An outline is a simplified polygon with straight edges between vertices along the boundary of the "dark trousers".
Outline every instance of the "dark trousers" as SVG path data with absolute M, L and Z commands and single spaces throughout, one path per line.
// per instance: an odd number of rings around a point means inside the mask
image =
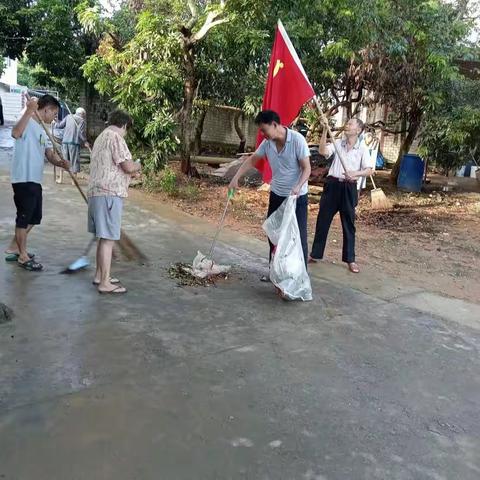
M 4 119 L 3 110 L 3 106 L 4 105 L 0 104 L 0 125 L 4 125 Z
M 355 261 L 355 208 L 358 202 L 357 184 L 352 182 L 342 182 L 332 179 L 327 179 L 321 199 L 314 240 L 311 253 L 313 259 L 323 259 L 329 229 L 334 216 L 338 212 L 340 213 L 343 235 L 342 262 L 351 263 Z
M 297 198 L 296 209 L 296 216 L 299 229 L 303 252 L 304 254 L 305 263 L 307 266 L 308 260 L 308 250 L 307 229 L 308 207 L 308 195 L 306 194 Z M 277 210 L 287 197 L 279 196 L 272 192 L 270 192 L 269 204 L 267 216 L 268 217 Z M 270 251 L 269 260 L 271 261 L 274 246 L 269 239 Z

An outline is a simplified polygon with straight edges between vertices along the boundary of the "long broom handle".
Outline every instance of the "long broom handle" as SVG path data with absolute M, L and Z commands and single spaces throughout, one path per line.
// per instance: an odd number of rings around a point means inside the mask
M 373 175 L 370 175 L 370 179 L 373 185 L 373 188 L 376 189 L 376 187 L 373 177 Z
M 341 163 L 344 170 L 345 174 L 347 173 L 347 168 L 344 159 L 337 146 L 336 143 L 335 139 L 329 126 L 328 120 L 323 112 L 323 111 L 320 105 L 317 97 L 315 96 L 314 98 L 315 104 L 330 137 L 333 143 L 334 148 L 337 155 Z
M 34 113 L 38 122 L 41 124 L 50 141 L 55 152 L 60 159 L 65 161 L 61 153 L 58 149 L 56 145 L 55 141 L 38 114 L 38 111 L 35 111 Z M 88 200 L 83 190 L 79 184 L 76 178 L 68 168 L 67 172 L 69 173 L 70 177 L 86 203 L 88 204 Z

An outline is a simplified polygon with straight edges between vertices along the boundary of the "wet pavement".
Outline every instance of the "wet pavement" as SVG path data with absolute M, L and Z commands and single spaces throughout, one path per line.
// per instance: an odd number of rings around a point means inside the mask
M 197 221 L 177 211 L 152 211 L 146 202 L 128 202 L 123 226 L 150 259 L 146 266 L 119 261 L 113 269 L 129 289 L 128 295 L 116 298 L 99 296 L 91 284 L 91 271 L 68 276 L 57 273 L 81 254 L 89 239 L 85 229 L 85 205 L 70 185 L 54 186 L 50 172 L 44 180 L 44 224 L 32 232 L 30 246 L 47 269 L 38 275 L 4 262 L 0 264 L 0 300 L 13 308 L 15 319 L 0 326 L 0 480 L 142 480 L 159 479 L 384 480 L 477 480 L 480 476 L 480 335 L 478 325 L 455 322 L 323 279 L 313 279 L 315 301 L 306 304 L 284 303 L 274 296 L 271 286 L 257 282 L 266 265 L 260 245 L 226 231 L 218 248 L 218 260 L 235 266 L 231 280 L 209 288 L 178 287 L 166 272 L 172 262 L 191 260 L 198 249 L 207 250 L 214 227 L 199 226 Z M 0 240 L 5 246 L 13 228 L 14 211 L 7 171 L 11 151 L 2 147 L 9 136 L 0 128 Z

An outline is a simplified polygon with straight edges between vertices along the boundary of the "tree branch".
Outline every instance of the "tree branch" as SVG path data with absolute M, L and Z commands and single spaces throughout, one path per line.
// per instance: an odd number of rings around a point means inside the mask
M 228 18 L 215 19 L 222 14 L 219 12 L 210 12 L 207 16 L 207 18 L 204 24 L 197 33 L 193 35 L 192 39 L 192 43 L 200 41 L 209 31 L 209 30 L 218 25 L 228 22 Z
M 382 130 L 383 132 L 396 135 L 399 134 L 407 133 L 409 131 L 407 127 L 407 129 L 397 130 L 392 130 L 386 127 L 386 123 L 380 120 L 370 124 L 366 125 L 371 128 L 378 128 Z
M 199 17 L 197 5 L 196 6 L 195 0 L 188 0 L 188 4 L 192 17 L 187 23 L 185 28 L 189 31 L 190 31 L 198 20 Z
M 192 17 L 198 18 L 198 11 L 197 6 L 194 0 L 188 0 L 188 4 Z

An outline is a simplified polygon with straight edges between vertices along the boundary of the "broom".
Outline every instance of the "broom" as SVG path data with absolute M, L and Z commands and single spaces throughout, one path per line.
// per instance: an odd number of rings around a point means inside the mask
M 135 260 L 140 261 L 145 261 L 147 257 L 143 254 L 123 230 L 121 232 L 121 237 L 118 243 L 122 253 L 126 258 L 126 259 L 131 261 Z M 46 127 L 39 116 L 37 111 L 34 112 L 37 120 L 43 128 L 48 137 L 49 138 L 55 152 L 60 159 L 65 160 L 58 149 L 51 134 Z M 75 177 L 69 169 L 68 172 L 74 184 L 88 206 L 88 200 L 83 190 Z
M 373 189 L 370 191 L 371 205 L 373 210 L 389 210 L 393 208 L 392 204 L 381 188 L 377 188 L 374 181 L 373 177 L 371 174 L 370 179 L 373 185 Z

